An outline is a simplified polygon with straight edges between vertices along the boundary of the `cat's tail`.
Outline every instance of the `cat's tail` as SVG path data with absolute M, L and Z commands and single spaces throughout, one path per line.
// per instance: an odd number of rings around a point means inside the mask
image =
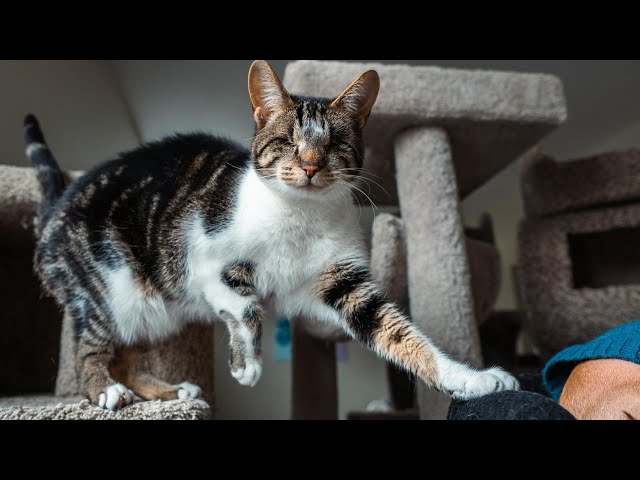
M 46 143 L 38 122 L 36 118 L 33 114 L 29 114 L 25 117 L 24 124 L 24 135 L 26 146 L 26 153 L 37 172 L 37 176 L 39 181 L 42 193 L 42 199 L 39 212 L 39 221 L 42 225 L 46 220 L 50 211 L 62 194 L 65 188 L 65 184 L 63 175 L 58 164 Z

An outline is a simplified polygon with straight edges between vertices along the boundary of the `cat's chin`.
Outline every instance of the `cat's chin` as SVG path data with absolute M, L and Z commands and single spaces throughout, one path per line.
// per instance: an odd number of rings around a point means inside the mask
M 324 186 L 319 186 L 310 184 L 299 186 L 282 183 L 280 188 L 276 189 L 281 193 L 290 198 L 299 199 L 310 199 L 322 197 L 333 190 L 334 185 L 332 184 Z
M 298 187 L 293 187 L 302 191 L 312 193 L 317 193 L 324 192 L 328 191 L 330 187 L 328 186 L 318 186 L 311 184 L 310 184 Z

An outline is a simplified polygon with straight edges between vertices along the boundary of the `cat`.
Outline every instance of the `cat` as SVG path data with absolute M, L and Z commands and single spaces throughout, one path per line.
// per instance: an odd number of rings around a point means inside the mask
M 43 194 L 36 221 L 37 243 L 33 265 L 46 290 L 73 319 L 78 342 L 76 362 L 79 381 L 84 394 L 99 407 L 114 410 L 132 403 L 135 394 L 146 400 L 196 398 L 201 388 L 186 382 L 173 385 L 150 375 L 137 361 L 136 348 L 165 339 L 190 322 L 224 321 L 230 338 L 229 363 L 232 375 L 241 385 L 254 386 L 262 374 L 261 337 L 263 319 L 268 308 L 287 318 L 303 316 L 341 326 L 353 339 L 418 376 L 429 385 L 461 399 L 519 387 L 516 379 L 498 367 L 478 371 L 447 357 L 377 287 L 368 270 L 368 254 L 362 234 L 355 228 L 359 216 L 350 193 L 364 162 L 362 132 L 379 92 L 379 75 L 373 70 L 363 73 L 334 99 L 291 96 L 266 61 L 255 61 L 249 71 L 248 86 L 256 129 L 250 151 L 232 142 L 201 133 L 175 135 L 125 153 L 96 166 L 65 187 L 63 175 L 33 115 L 25 117 L 26 152 L 36 170 Z

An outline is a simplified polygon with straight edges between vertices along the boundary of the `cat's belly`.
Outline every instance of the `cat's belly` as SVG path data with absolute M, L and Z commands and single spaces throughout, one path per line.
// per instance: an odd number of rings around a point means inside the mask
M 143 289 L 134 277 L 128 265 L 102 273 L 110 291 L 108 296 L 110 309 L 115 327 L 117 338 L 122 344 L 133 344 L 140 341 L 148 341 L 155 342 L 163 340 L 182 329 L 186 323 L 211 319 L 212 313 L 210 308 L 205 301 L 197 298 L 190 299 L 180 302 L 169 302 L 164 299 L 156 292 Z

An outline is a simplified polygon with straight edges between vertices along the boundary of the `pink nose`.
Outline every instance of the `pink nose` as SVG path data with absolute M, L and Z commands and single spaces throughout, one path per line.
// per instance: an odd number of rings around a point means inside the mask
M 311 165 L 300 166 L 305 171 L 308 178 L 312 178 L 319 170 L 319 167 Z

